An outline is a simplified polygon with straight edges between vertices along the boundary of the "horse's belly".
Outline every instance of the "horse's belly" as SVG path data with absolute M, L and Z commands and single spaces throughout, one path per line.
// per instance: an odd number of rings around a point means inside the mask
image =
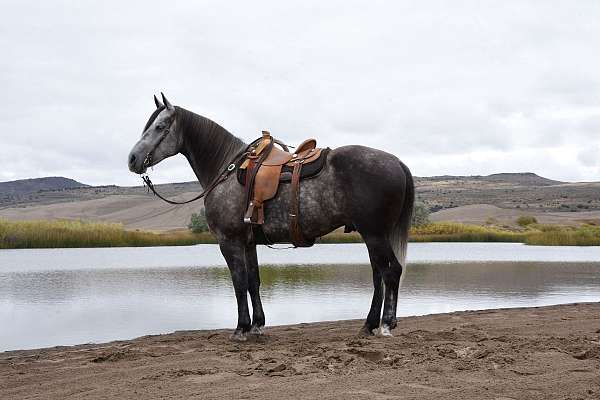
M 325 173 L 314 178 L 301 181 L 299 205 L 300 213 L 299 218 L 301 230 L 306 238 L 310 240 L 330 232 L 346 223 L 343 217 L 341 203 L 337 198 L 331 174 Z M 289 183 L 281 183 L 276 197 L 265 203 L 265 222 L 262 228 L 267 240 L 273 243 L 290 243 L 291 239 L 289 226 L 290 220 L 290 195 L 291 189 Z

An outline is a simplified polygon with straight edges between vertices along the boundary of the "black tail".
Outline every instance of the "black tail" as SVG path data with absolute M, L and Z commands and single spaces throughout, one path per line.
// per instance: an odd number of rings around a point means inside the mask
M 404 271 L 406 270 L 406 258 L 408 237 L 412 219 L 415 199 L 415 190 L 413 178 L 411 173 L 407 166 L 401 163 L 403 169 L 406 177 L 406 184 L 404 200 L 400 217 L 388 234 L 388 240 L 394 251 L 395 256 L 401 265 Z M 405 274 L 403 272 L 402 277 L 403 278 Z

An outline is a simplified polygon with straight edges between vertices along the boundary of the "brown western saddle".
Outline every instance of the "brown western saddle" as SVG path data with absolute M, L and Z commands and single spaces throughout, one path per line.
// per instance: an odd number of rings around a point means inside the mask
M 280 182 L 285 181 L 291 181 L 290 190 L 289 227 L 292 244 L 297 247 L 307 247 L 313 244 L 315 240 L 307 240 L 302 233 L 299 222 L 300 180 L 310 174 L 303 174 L 303 166 L 321 164 L 317 172 L 314 167 L 311 176 L 319 172 L 325 160 L 320 158 L 323 152 L 326 158 L 327 149 L 316 148 L 316 139 L 307 139 L 299 145 L 294 153 L 289 152 L 287 146 L 273 138 L 268 131 L 263 131 L 263 136 L 257 140 L 249 147 L 247 155 L 239 166 L 238 179 L 246 187 L 246 200 L 247 208 L 244 218 L 244 222 L 260 227 L 265 221 L 264 212 L 264 203 L 274 198 L 277 194 Z M 240 173 L 244 173 L 242 179 Z M 279 145 L 281 149 L 274 145 Z

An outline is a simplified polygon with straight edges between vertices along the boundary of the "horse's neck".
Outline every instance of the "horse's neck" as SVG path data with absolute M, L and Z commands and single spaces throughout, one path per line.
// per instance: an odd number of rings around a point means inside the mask
M 181 153 L 187 158 L 189 163 L 203 188 L 207 188 L 227 166 L 231 162 L 233 157 L 245 147 L 245 143 L 214 122 L 208 119 L 197 115 L 182 109 L 183 117 L 180 122 L 182 123 L 183 147 Z

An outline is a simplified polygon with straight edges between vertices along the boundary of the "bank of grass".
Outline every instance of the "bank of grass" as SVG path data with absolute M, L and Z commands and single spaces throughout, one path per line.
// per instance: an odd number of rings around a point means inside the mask
M 173 246 L 182 245 L 189 245 L 201 243 L 215 243 L 214 236 L 205 233 L 197 234 L 187 231 L 171 233 L 155 233 L 144 231 L 126 231 L 121 224 L 109 223 L 100 223 L 66 220 L 56 220 L 48 221 L 44 220 L 30 221 L 9 221 L 0 219 L 0 249 L 31 248 L 56 248 L 97 247 L 154 246 L 169 245 Z
M 126 231 L 121 224 L 88 222 L 67 220 L 49 221 L 9 221 L 0 219 L 0 249 L 21 248 L 109 247 L 170 246 L 217 243 L 211 233 L 194 233 L 184 230 L 166 233 L 156 233 L 145 231 Z M 516 242 L 534 245 L 600 246 L 600 227 L 588 225 L 573 227 L 557 225 L 531 224 L 526 227 L 513 230 L 503 227 L 472 225 L 448 222 L 427 224 L 411 229 L 410 241 L 415 242 Z M 347 233 L 336 231 L 319 239 L 317 243 L 358 243 L 363 241 L 357 232 Z
M 432 223 L 412 228 L 410 239 L 415 242 L 524 242 L 527 236 L 527 232 L 518 231 L 514 231 L 497 227 L 489 227 L 448 222 L 442 222 L 438 223 Z
M 600 246 L 600 227 L 586 225 L 578 227 L 532 223 L 517 229 L 495 226 L 484 226 L 447 222 L 438 222 L 411 228 L 409 241 L 414 242 L 511 242 L 524 243 L 530 245 L 583 246 Z M 320 243 L 353 243 L 362 242 L 361 236 L 354 232 L 346 235 L 340 231 L 336 231 L 321 238 Z
M 578 227 L 568 227 L 557 225 L 541 225 L 537 224 L 531 227 L 532 231 L 528 234 L 524 243 L 531 245 L 539 245 L 554 246 L 558 245 L 569 246 L 600 246 L 600 226 L 585 225 Z

